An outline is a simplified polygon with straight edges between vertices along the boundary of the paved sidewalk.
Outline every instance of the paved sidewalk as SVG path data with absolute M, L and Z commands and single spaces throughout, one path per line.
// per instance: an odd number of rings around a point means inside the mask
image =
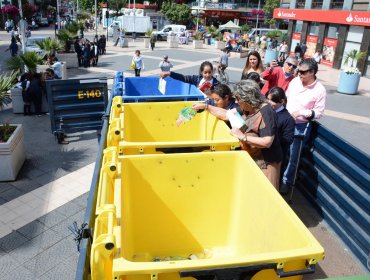
M 98 149 L 96 132 L 88 132 L 69 135 L 70 145 L 58 145 L 50 130 L 50 122 L 47 114 L 41 117 L 13 114 L 11 108 L 0 112 L 0 122 L 20 123 L 24 125 L 27 159 L 16 181 L 0 183 L 0 279 L 74 279 L 78 255 L 72 234 L 67 228 L 75 221 L 80 225 L 82 221 L 87 201 L 87 192 L 90 186 L 92 172 Z M 320 121 L 369 154 L 370 150 L 367 142 L 370 137 L 370 79 L 361 78 L 359 96 L 349 96 L 336 93 L 336 87 L 339 71 L 320 65 L 318 76 L 328 89 L 328 109 L 325 117 Z M 206 46 L 200 50 L 193 50 L 191 46 L 182 46 L 178 49 L 169 49 L 166 42 L 158 42 L 154 52 L 144 48 L 142 39 L 129 43 L 130 48 L 111 47 L 112 42 L 108 42 L 108 55 L 100 57 L 100 67 L 84 69 L 68 69 L 68 76 L 77 78 L 103 76 L 113 77 L 115 70 L 126 70 L 135 49 L 141 49 L 147 68 L 141 75 L 157 75 L 159 71 L 157 66 L 163 55 L 168 53 L 176 63 L 176 71 L 184 73 L 196 73 L 201 61 L 217 57 L 221 53 L 212 46 Z M 326 250 L 326 259 L 318 265 L 318 273 L 303 279 L 313 279 L 347 275 L 363 275 L 367 272 L 353 257 L 341 242 L 331 231 L 319 215 L 297 190 L 292 206 L 294 210 Z M 230 73 L 233 79 L 237 81 L 245 61 L 236 57 L 230 57 Z

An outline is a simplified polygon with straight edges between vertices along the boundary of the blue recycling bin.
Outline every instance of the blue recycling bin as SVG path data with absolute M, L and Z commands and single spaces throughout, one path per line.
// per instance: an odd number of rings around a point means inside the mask
M 123 95 L 124 87 L 124 83 L 122 82 L 115 82 L 112 88 L 112 95 L 113 97 L 117 96 L 121 96 Z
M 196 86 L 173 79 L 169 77 L 165 78 L 166 82 L 166 88 L 164 94 L 161 93 L 158 88 L 159 84 L 159 76 L 150 76 L 148 77 L 126 77 L 125 80 L 124 87 L 123 102 L 133 102 L 168 101 L 193 101 L 204 100 L 204 95 Z

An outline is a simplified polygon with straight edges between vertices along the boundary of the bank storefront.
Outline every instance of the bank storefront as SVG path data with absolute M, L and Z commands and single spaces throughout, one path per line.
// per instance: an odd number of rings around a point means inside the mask
M 343 10 L 339 11 L 331 10 L 312 10 L 290 9 L 284 9 L 276 8 L 273 17 L 277 19 L 289 19 L 288 34 L 291 34 L 290 39 L 291 53 L 297 43 L 306 43 L 307 49 L 305 56 L 311 58 L 316 51 L 322 52 L 322 64 L 338 69 L 344 68 L 343 57 L 346 52 L 355 49 L 359 51 L 363 51 L 367 53 L 366 60 L 359 62 L 357 66 L 364 75 L 370 77 L 370 12 L 366 11 L 357 11 Z

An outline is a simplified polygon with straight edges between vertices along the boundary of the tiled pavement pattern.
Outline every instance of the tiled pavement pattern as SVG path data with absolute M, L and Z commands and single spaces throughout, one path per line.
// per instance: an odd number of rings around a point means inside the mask
M 68 229 L 72 221 L 76 221 L 79 225 L 82 223 L 87 200 L 87 192 L 66 204 L 60 207 L 24 226 L 16 230 L 4 237 L 0 239 L 0 279 L 20 279 L 29 280 L 40 279 L 44 280 L 51 279 L 73 279 L 75 274 L 78 256 L 72 233 Z

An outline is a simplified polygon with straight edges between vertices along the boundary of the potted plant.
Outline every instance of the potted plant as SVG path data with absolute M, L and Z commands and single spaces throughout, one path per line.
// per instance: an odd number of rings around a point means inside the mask
M 223 40 L 223 34 L 220 32 L 218 32 L 215 37 L 216 41 L 216 44 L 215 42 L 216 49 L 224 49 L 225 47 L 225 42 Z
M 169 44 L 169 48 L 178 48 L 178 43 L 179 45 L 178 39 L 179 38 L 177 38 L 175 33 L 172 33 L 170 36 L 169 35 L 167 40 Z
M 348 65 L 349 62 L 351 62 L 351 67 L 341 71 L 339 79 L 339 82 L 337 90 L 339 93 L 350 94 L 357 94 L 361 75 L 361 73 L 358 68 L 353 65 L 356 65 L 358 61 L 363 59 L 366 55 L 366 52 L 361 52 L 357 50 L 354 49 L 344 54 L 344 65 Z
M 24 137 L 23 128 L 21 124 L 0 124 L 0 181 L 13 181 L 16 179 L 17 175 L 25 160 L 25 154 Z M 16 82 L 17 73 L 13 72 L 12 74 L 8 75 L 0 75 L 0 109 L 3 109 L 3 107 L 11 102 L 11 100 L 9 92 Z
M 57 52 L 63 49 L 63 47 L 59 41 L 56 39 L 48 38 L 42 41 L 36 42 L 39 48 L 45 51 L 45 55 L 46 57 L 55 56 Z M 39 65 L 37 65 L 37 73 L 40 73 L 45 71 L 50 66 L 45 64 Z
M 43 58 L 34 51 L 31 52 L 27 52 L 16 57 L 12 57 L 6 61 L 7 67 L 9 70 L 13 71 L 16 75 L 20 75 L 27 72 L 33 76 L 37 74 L 37 70 L 40 65 L 43 64 Z M 11 93 L 13 113 L 24 113 L 24 104 L 22 96 L 22 89 L 15 87 L 11 89 Z M 43 100 L 43 109 L 42 107 L 43 112 L 48 112 L 47 101 Z
M 73 43 L 73 39 L 77 38 L 77 33 L 80 27 L 77 23 L 73 24 L 74 23 L 67 25 L 65 29 L 63 29 L 59 30 L 56 36 L 63 46 L 63 51 L 57 53 L 58 60 L 66 62 L 67 68 L 77 68 L 78 66 L 78 60 L 75 52 L 70 50 Z
M 153 32 L 153 29 L 147 29 L 146 34 L 145 32 L 144 45 L 145 48 L 149 48 L 150 44 L 150 40 Z
M 203 48 L 203 46 L 202 33 L 200 32 L 196 32 L 194 35 L 193 45 L 194 49 L 198 49 Z

